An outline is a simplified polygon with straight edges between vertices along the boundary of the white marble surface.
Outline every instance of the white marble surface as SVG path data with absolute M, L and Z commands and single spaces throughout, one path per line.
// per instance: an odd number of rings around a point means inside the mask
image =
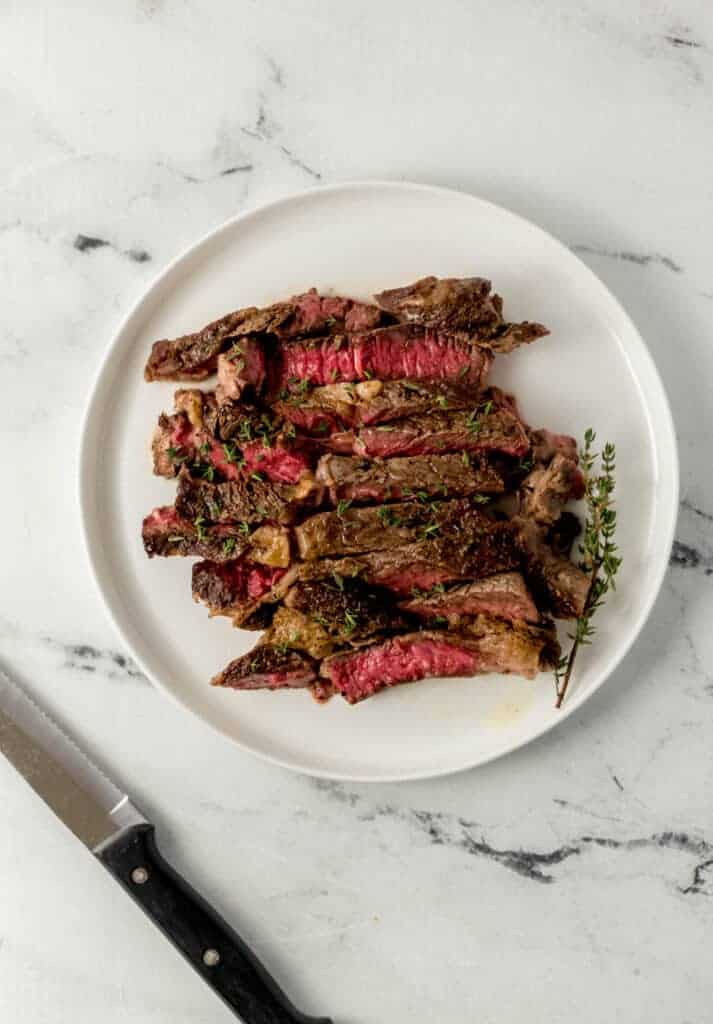
M 337 1024 L 556 1021 L 696 1024 L 710 1020 L 713 907 L 713 481 L 710 473 L 713 282 L 710 256 L 713 21 L 707 0 L 620 3 L 612 0 L 392 3 L 159 0 L 59 4 L 24 1 L 0 9 L 0 242 L 2 449 L 0 656 L 121 779 L 159 824 L 167 853 L 246 934 L 305 1011 L 331 1013 Z M 470 189 L 536 220 L 580 253 L 627 306 L 650 345 L 673 402 L 682 458 L 682 506 L 671 570 L 645 633 L 612 681 L 563 728 L 515 755 L 474 772 L 429 783 L 370 787 L 318 783 L 257 762 L 164 701 L 126 661 L 100 606 L 82 554 L 75 494 L 80 417 L 100 356 L 119 317 L 162 266 L 193 239 L 252 202 L 314 184 L 368 176 L 409 178 Z M 229 1014 L 5 764 L 0 761 L 0 1020 L 11 1024 L 227 1022 Z

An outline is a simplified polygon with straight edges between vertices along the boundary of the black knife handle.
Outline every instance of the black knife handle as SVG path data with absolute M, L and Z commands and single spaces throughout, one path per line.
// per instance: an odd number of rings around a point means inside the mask
M 143 824 L 130 827 L 96 851 L 97 857 L 194 968 L 203 979 L 246 1024 L 333 1024 L 329 1019 L 308 1017 L 296 1010 L 271 976 L 244 942 L 213 909 L 162 857 L 156 846 L 154 825 Z

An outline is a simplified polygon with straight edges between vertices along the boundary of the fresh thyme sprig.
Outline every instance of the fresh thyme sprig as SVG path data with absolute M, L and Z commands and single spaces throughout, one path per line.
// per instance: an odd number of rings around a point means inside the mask
M 579 549 L 581 555 L 580 568 L 591 578 L 582 614 L 576 621 L 574 632 L 569 634 L 572 644 L 569 653 L 560 658 L 555 668 L 556 708 L 561 708 L 569 685 L 576 656 L 580 647 L 591 643 L 595 633 L 592 621 L 595 612 L 602 606 L 606 594 L 615 588 L 615 578 L 622 561 L 614 540 L 616 525 L 616 512 L 613 506 L 614 500 L 616 453 L 614 444 L 606 443 L 601 451 L 601 473 L 595 470 L 599 455 L 592 449 L 596 439 L 596 433 L 590 427 L 584 434 L 584 446 L 580 454 L 580 464 L 584 476 L 587 511 L 582 542 Z

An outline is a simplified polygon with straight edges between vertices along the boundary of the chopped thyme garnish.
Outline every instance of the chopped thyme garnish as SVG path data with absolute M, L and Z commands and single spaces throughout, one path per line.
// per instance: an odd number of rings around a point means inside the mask
M 237 542 L 235 537 L 227 537 L 223 543 L 222 550 L 223 555 L 227 557 L 233 554 L 236 547 Z
M 337 515 L 341 518 L 343 517 L 345 512 L 350 508 L 352 504 L 352 500 L 340 500 L 337 505 Z
M 207 533 L 205 526 L 205 518 L 202 516 L 197 516 L 194 521 L 194 526 L 197 532 L 199 541 L 202 541 L 206 539 Z

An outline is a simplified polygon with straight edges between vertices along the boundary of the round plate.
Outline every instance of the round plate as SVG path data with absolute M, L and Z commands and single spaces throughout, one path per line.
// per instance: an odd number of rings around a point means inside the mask
M 415 184 L 374 182 L 318 188 L 274 202 L 233 219 L 191 248 L 162 273 L 120 327 L 100 370 L 85 420 L 80 467 L 83 524 L 90 560 L 109 613 L 136 662 L 159 688 L 243 747 L 290 768 L 325 777 L 356 780 L 400 780 L 432 776 L 476 765 L 521 746 L 565 719 L 605 681 L 634 641 L 659 590 L 671 547 L 677 504 L 678 473 L 673 424 L 663 388 L 647 349 L 632 322 L 604 285 L 564 246 L 536 226 L 503 209 L 470 195 Z M 551 336 L 496 360 L 492 380 L 516 393 L 527 422 L 580 437 L 589 425 L 617 446 L 618 541 L 624 558 L 617 590 L 597 617 L 597 641 L 578 655 L 575 676 L 563 710 L 555 711 L 553 677 L 545 673 L 533 682 L 504 676 L 424 681 L 395 688 L 352 708 L 338 697 L 321 707 L 304 691 L 240 693 L 209 687 L 210 676 L 253 645 L 258 634 L 233 629 L 226 618 L 211 618 L 191 598 L 191 562 L 181 559 L 147 559 L 141 547 L 141 520 L 154 506 L 172 503 L 175 485 L 150 473 L 149 440 L 160 410 L 171 410 L 174 384 L 145 384 L 142 371 L 152 340 L 188 333 L 234 308 L 268 303 L 311 287 L 366 299 L 374 292 L 426 276 L 487 276 L 504 297 L 507 318 L 540 320 L 551 328 Z

